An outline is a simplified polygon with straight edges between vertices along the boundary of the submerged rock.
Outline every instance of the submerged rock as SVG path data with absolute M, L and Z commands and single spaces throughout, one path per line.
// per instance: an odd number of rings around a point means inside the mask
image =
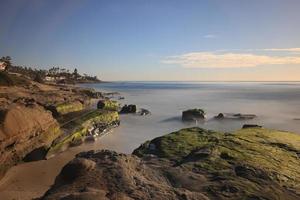
M 218 115 L 213 118 L 220 119 L 224 119 L 225 117 L 223 113 L 219 113 Z
M 244 129 L 249 128 L 262 128 L 262 126 L 254 124 L 244 124 L 242 128 Z
M 277 199 L 299 200 L 300 196 L 300 173 L 299 169 L 300 161 L 296 153 L 300 151 L 300 136 L 292 133 L 263 129 L 242 129 L 232 134 L 228 134 L 196 128 L 188 128 L 163 136 L 154 139 L 143 144 L 130 155 L 120 154 L 113 151 L 106 150 L 83 152 L 77 155 L 75 159 L 65 166 L 53 185 L 41 199 L 46 200 L 57 200 L 77 198 L 88 199 L 113 199 L 117 200 L 130 199 L 143 199 L 148 200 L 152 199 L 165 200 L 173 199 L 202 200 Z
M 151 113 L 149 110 L 142 108 L 141 108 L 138 113 L 138 114 L 143 116 L 148 115 L 152 114 Z
M 256 118 L 257 116 L 253 114 L 246 114 L 236 113 L 238 114 L 232 113 L 219 113 L 218 115 L 213 118 L 218 119 L 222 119 L 237 120 L 247 120 Z
M 182 113 L 182 121 L 195 121 L 199 119 L 205 119 L 205 114 L 204 110 L 200 109 L 192 109 L 184 111 Z
M 124 105 L 121 110 L 120 113 L 123 114 L 136 113 L 137 111 L 137 106 L 132 104 L 128 105 Z

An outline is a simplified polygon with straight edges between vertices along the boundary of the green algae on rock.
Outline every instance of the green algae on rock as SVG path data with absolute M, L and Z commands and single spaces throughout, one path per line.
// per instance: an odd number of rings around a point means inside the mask
M 67 164 L 56 179 L 55 183 L 41 199 L 45 200 L 82 199 L 114 199 L 119 200 L 124 199 L 167 200 L 171 199 L 202 200 L 279 200 L 283 199 L 296 200 L 300 199 L 300 174 L 299 167 L 300 135 L 281 131 L 270 130 L 262 128 L 252 128 L 242 129 L 232 133 L 223 133 L 206 130 L 197 127 L 184 129 L 146 142 L 133 152 L 134 155 L 126 155 L 107 150 L 84 152 L 78 154 L 74 160 Z
M 98 109 L 101 109 L 113 111 L 118 111 L 119 109 L 119 103 L 117 101 L 109 100 L 99 100 L 97 106 Z
M 179 168 L 187 173 L 192 171 L 203 175 L 210 180 L 204 185 L 199 185 L 206 194 L 213 199 L 240 199 L 300 199 L 300 161 L 299 157 L 300 153 L 300 136 L 296 134 L 287 132 L 271 130 L 262 128 L 254 128 L 242 129 L 232 133 L 222 133 L 206 130 L 199 128 L 188 128 L 154 139 L 145 143 L 132 153 L 140 157 L 146 157 L 149 155 L 154 155 L 174 162 L 174 168 Z M 169 178 L 179 184 L 181 180 L 177 180 L 178 174 Z
M 79 101 L 75 101 L 73 102 L 69 102 L 58 104 L 56 107 L 55 105 L 56 111 L 59 115 L 63 115 L 71 112 L 75 112 L 80 111 L 84 109 L 84 105 L 80 102 Z
M 69 126 L 64 128 L 70 129 L 70 133 L 65 135 L 63 135 L 56 139 L 49 150 L 46 157 L 50 157 L 55 154 L 66 149 L 67 148 L 71 146 L 75 146 L 81 144 L 84 140 L 85 138 L 88 134 L 90 129 L 92 129 L 95 125 L 99 124 L 103 124 L 108 127 L 113 126 L 118 123 L 119 123 L 119 116 L 117 112 L 100 110 L 94 110 L 78 119 L 74 120 L 66 125 Z M 75 129 L 72 130 L 72 127 L 75 127 Z

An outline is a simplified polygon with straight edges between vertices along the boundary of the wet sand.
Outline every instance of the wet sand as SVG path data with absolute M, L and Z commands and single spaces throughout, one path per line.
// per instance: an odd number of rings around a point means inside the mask
M 54 157 L 47 160 L 43 160 L 39 161 L 24 163 L 15 166 L 8 171 L 4 177 L 0 182 L 0 200 L 28 200 L 42 196 L 49 188 L 54 182 L 56 177 L 59 173 L 64 165 L 72 159 L 73 159 L 76 154 L 83 151 L 92 150 L 96 148 L 93 144 L 84 144 L 77 147 L 71 148 L 64 152 L 59 154 Z M 98 145 L 96 149 L 101 149 Z

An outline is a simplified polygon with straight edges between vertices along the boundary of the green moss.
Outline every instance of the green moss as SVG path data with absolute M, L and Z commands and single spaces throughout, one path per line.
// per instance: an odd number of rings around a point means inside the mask
M 73 128 L 74 129 L 71 133 L 64 137 L 60 139 L 52 145 L 48 152 L 48 156 L 50 156 L 58 152 L 63 150 L 73 144 L 77 144 L 84 140 L 85 136 L 86 138 L 87 130 L 95 123 L 97 123 L 110 124 L 114 122 L 119 121 L 119 116 L 117 112 L 105 111 L 95 110 L 78 119 L 74 121 L 73 121 L 69 124 L 69 128 Z
M 78 102 L 72 102 L 68 103 L 63 103 L 56 106 L 56 111 L 61 115 L 62 115 L 72 112 L 80 111 L 84 109 L 84 105 L 82 103 Z
M 180 165 L 188 165 L 192 163 L 198 170 L 213 174 L 219 174 L 223 171 L 235 174 L 233 170 L 235 166 L 248 166 L 254 170 L 254 175 L 259 177 L 256 173 L 260 174 L 263 173 L 269 178 L 282 184 L 300 189 L 300 161 L 299 157 L 300 153 L 300 135 L 292 133 L 259 128 L 242 129 L 232 134 L 225 134 L 217 132 L 205 130 L 200 128 L 187 128 L 149 141 L 134 151 L 134 154 L 141 156 L 148 154 L 154 154 L 160 157 L 166 158 L 177 161 Z M 206 156 L 200 155 L 203 149 L 208 152 Z M 226 175 L 221 173 L 222 177 Z M 154 145 L 155 149 L 150 146 Z
M 81 141 L 85 137 L 87 132 L 87 128 L 80 128 L 80 129 L 74 132 L 57 143 L 52 146 L 49 150 L 47 154 L 51 156 L 52 155 L 61 151 L 65 148 L 66 148 L 73 143 L 77 143 Z
M 98 103 L 98 108 L 100 109 L 112 111 L 118 111 L 119 109 L 119 103 L 117 101 L 109 100 L 100 100 Z
M 149 153 L 153 153 L 161 157 L 173 159 L 178 159 L 182 158 L 190 153 L 194 150 L 217 142 L 219 137 L 222 135 L 219 133 L 198 128 L 189 128 L 187 129 L 183 129 L 177 132 L 172 133 L 155 139 L 148 143 L 154 144 L 156 149 L 154 152 L 146 148 L 137 149 L 136 153 L 141 150 L 140 154 Z
M 204 110 L 203 109 L 195 108 L 196 109 L 191 109 L 184 111 L 186 112 L 198 114 L 204 114 L 202 115 L 206 114 Z

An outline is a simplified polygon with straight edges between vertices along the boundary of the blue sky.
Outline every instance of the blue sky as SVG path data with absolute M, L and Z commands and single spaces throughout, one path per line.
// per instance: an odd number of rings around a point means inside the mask
M 51 0 L 1 0 L 0 15 L 0 56 L 11 55 L 15 64 L 44 68 L 55 66 L 62 66 L 72 69 L 76 67 L 80 72 L 98 75 L 102 80 L 245 80 L 300 80 L 300 0 L 292 0 L 169 0 Z

